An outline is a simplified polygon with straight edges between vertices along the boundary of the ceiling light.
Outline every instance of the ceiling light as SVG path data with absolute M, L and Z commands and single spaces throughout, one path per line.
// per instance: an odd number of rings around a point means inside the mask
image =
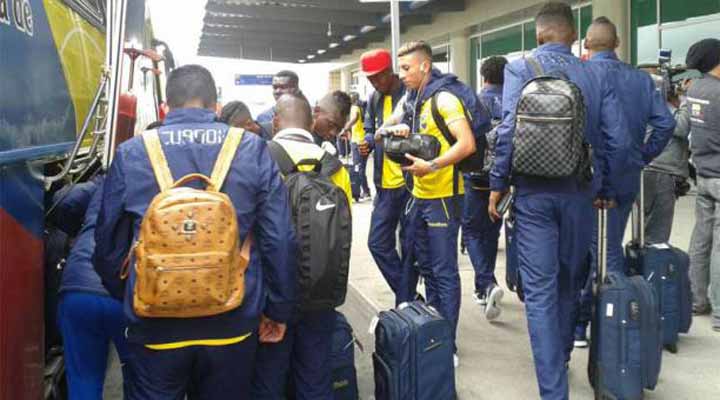
M 334 42 L 329 44 L 329 48 L 333 49 L 339 47 L 339 43 Z
M 321 50 L 317 50 L 317 54 L 321 55 L 327 52 L 327 50 L 323 49 L 319 49 Z
M 315 57 L 315 55 L 311 55 L 313 54 L 309 55 L 306 57 L 306 58 L 310 60 L 314 59 Z
M 343 37 L 343 41 L 348 42 L 353 40 L 357 37 L 354 35 L 347 35 Z
M 303 59 L 301 59 L 297 61 L 299 62 L 297 63 L 304 63 L 307 61 Z
M 366 25 L 361 28 L 361 33 L 365 34 L 372 31 L 376 29 L 376 27 L 372 25 Z

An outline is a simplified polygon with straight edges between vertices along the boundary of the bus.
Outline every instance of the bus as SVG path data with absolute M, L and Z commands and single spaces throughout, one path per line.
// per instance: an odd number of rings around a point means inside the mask
M 51 257 L 49 240 L 53 229 L 47 218 L 52 211 L 52 195 L 61 188 L 83 181 L 107 168 L 117 144 L 163 116 L 165 76 L 174 65 L 169 47 L 153 36 L 149 13 L 143 0 L 0 0 L 0 400 L 64 399 L 64 372 L 61 340 L 56 327 L 57 288 L 63 260 Z

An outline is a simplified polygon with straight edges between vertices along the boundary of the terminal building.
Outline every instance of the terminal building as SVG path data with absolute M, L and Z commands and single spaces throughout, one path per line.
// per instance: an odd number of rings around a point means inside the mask
M 433 44 L 435 65 L 445 71 L 452 72 L 479 91 L 481 85 L 480 66 L 487 57 L 501 55 L 511 60 L 522 57 L 537 47 L 533 18 L 541 2 L 534 0 L 466 0 L 464 11 L 442 12 L 434 15 L 431 24 L 412 26 L 401 35 L 401 42 L 421 39 Z M 709 37 L 720 37 L 720 2 L 713 0 L 596 0 L 592 1 L 572 1 L 578 27 L 579 38 L 572 50 L 580 57 L 583 52 L 583 38 L 594 17 L 607 16 L 617 24 L 622 43 L 618 52 L 621 59 L 633 64 L 657 62 L 658 48 L 672 49 L 672 64 L 683 64 L 688 48 L 697 40 Z M 371 48 L 390 47 L 389 36 L 383 41 L 378 41 L 335 60 L 346 65 L 333 71 L 330 76 L 332 88 L 358 92 L 363 96 L 371 90 L 367 81 L 359 75 L 357 60 L 362 52 Z
M 376 48 L 390 48 L 389 3 L 354 0 L 282 0 L 273 2 L 208 0 L 198 55 L 289 62 L 304 64 L 331 62 L 340 66 L 330 72 L 330 88 L 358 92 L 362 97 L 370 93 L 369 83 L 359 75 L 358 61 L 362 52 Z M 506 56 L 510 60 L 524 56 L 536 47 L 534 17 L 543 0 L 437 0 L 401 1 L 401 42 L 423 39 L 433 45 L 435 65 L 445 72 L 452 72 L 479 90 L 481 85 L 480 66 L 485 58 L 496 55 Z M 720 2 L 716 0 L 565 0 L 574 7 L 580 40 L 574 44 L 574 52 L 580 57 L 583 52 L 583 38 L 594 17 L 606 16 L 617 24 L 621 39 L 620 58 L 634 64 L 657 62 L 658 48 L 672 49 L 673 64 L 683 64 L 688 47 L 696 41 L 708 37 L 720 37 Z

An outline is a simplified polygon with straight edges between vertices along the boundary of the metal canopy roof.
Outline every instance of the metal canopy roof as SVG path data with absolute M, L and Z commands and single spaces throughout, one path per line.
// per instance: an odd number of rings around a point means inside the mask
M 224 57 L 286 62 L 326 62 L 365 47 L 370 43 L 384 40 L 390 31 L 389 3 L 361 3 L 357 0 L 208 0 L 198 54 L 202 56 Z M 415 25 L 432 23 L 432 16 L 440 12 L 465 11 L 465 0 L 419 0 L 401 3 L 401 25 L 403 30 Z

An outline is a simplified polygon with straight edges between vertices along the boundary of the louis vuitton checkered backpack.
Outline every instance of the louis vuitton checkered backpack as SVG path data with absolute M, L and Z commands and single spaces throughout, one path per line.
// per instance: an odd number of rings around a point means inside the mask
M 516 126 L 513 144 L 512 174 L 517 175 L 556 179 L 581 175 L 588 156 L 588 148 L 584 140 L 585 120 L 585 106 L 582 93 L 579 88 L 562 74 L 546 74 L 539 62 L 531 57 L 525 58 L 536 76 L 527 82 L 523 87 L 516 111 Z

